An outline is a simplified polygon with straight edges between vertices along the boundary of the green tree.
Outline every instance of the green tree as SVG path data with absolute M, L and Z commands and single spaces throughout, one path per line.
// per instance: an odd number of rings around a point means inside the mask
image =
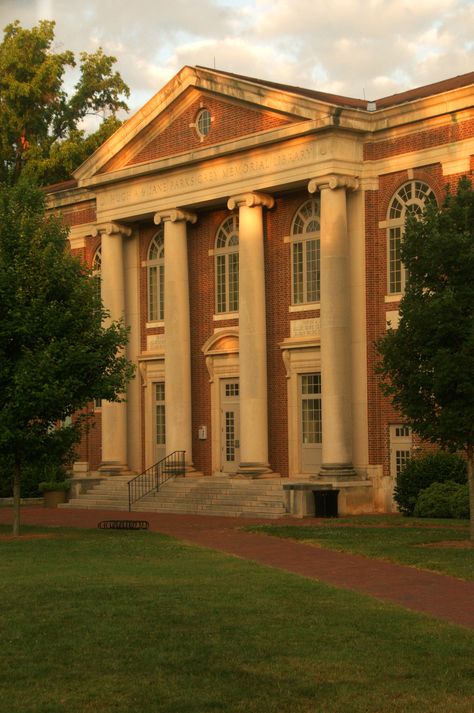
M 474 221 L 474 193 L 470 180 L 462 178 L 455 193 L 448 192 L 441 208 L 429 204 L 421 218 L 408 217 L 401 255 L 408 272 L 406 291 L 400 303 L 400 321 L 397 330 L 390 329 L 378 341 L 377 348 L 381 357 L 378 370 L 383 377 L 382 392 L 391 397 L 394 405 L 407 419 L 415 432 L 424 439 L 448 450 L 465 452 L 467 460 L 471 518 L 471 539 L 474 539 Z
M 128 381 L 133 376 L 133 366 L 123 354 L 129 333 L 122 322 L 111 322 L 102 306 L 95 281 L 81 261 L 69 252 L 67 240 L 68 231 L 57 218 L 45 215 L 45 197 L 41 190 L 23 178 L 14 186 L 0 185 L 0 453 L 1 474 L 9 467 L 13 470 L 13 492 L 15 503 L 14 534 L 18 534 L 21 473 L 25 465 L 34 461 L 44 461 L 45 454 L 52 462 L 58 463 L 71 453 L 87 423 L 85 415 L 77 417 L 67 426 L 63 422 L 95 399 L 120 400 Z
M 68 94 L 65 88 L 65 73 L 76 66 L 76 59 L 71 51 L 55 52 L 53 47 L 55 22 L 43 20 L 35 28 L 23 29 L 18 20 L 6 26 L 3 41 L 0 45 L 0 180 L 17 180 L 22 171 L 44 185 L 71 178 L 71 174 L 121 123 L 116 116 L 118 111 L 128 109 L 123 97 L 129 97 L 129 89 L 113 66 L 117 59 L 104 54 L 101 48 L 91 54 L 81 52 L 79 60 L 79 78 L 72 93 Z M 87 136 L 80 123 L 90 114 L 101 116 L 103 120 L 97 131 Z

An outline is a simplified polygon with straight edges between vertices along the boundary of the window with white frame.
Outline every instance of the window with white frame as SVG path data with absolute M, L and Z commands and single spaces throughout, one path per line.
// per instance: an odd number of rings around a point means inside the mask
M 164 446 L 166 443 L 165 410 L 165 382 L 154 382 L 154 390 L 155 424 L 154 422 L 155 430 L 155 443 L 159 446 Z
M 301 435 L 303 444 L 322 444 L 322 418 L 321 395 L 321 375 L 317 373 L 305 374 L 301 376 Z
M 96 282 L 96 286 L 97 294 L 100 298 L 101 294 L 101 245 L 95 251 L 92 263 L 92 275 Z
M 318 302 L 320 298 L 320 200 L 315 198 L 307 201 L 299 208 L 293 220 L 291 230 L 292 290 L 292 304 L 297 305 Z
M 164 320 L 164 233 L 163 228 L 162 225 L 151 241 L 148 252 L 147 261 L 148 322 Z
M 237 215 L 232 215 L 221 224 L 217 232 L 215 248 L 216 302 L 216 313 L 236 312 L 239 308 L 239 227 Z
M 197 133 L 201 140 L 205 138 L 210 133 L 212 119 L 210 111 L 204 108 L 199 111 L 199 112 L 196 118 L 196 122 L 195 124 Z
M 433 190 L 425 183 L 418 180 L 411 180 L 400 187 L 390 202 L 387 218 L 387 238 L 388 294 L 396 294 L 404 291 L 406 280 L 406 271 L 401 259 L 400 251 L 407 215 L 421 216 L 428 202 L 437 202 Z

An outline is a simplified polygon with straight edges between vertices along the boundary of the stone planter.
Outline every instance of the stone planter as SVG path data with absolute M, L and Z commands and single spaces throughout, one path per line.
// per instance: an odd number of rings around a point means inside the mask
M 60 503 L 64 503 L 67 501 L 66 492 L 63 490 L 58 490 L 56 491 L 45 491 L 43 494 L 43 506 L 50 508 L 56 508 Z

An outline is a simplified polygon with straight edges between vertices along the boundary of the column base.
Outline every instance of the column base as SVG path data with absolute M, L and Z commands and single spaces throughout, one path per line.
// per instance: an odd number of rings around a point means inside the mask
M 189 478 L 198 478 L 203 477 L 203 473 L 201 471 L 197 471 L 193 464 L 187 463 L 185 465 L 185 470 L 184 477 Z
M 251 479 L 260 478 L 270 478 L 275 476 L 268 464 L 260 463 L 241 463 L 237 471 L 236 477 L 243 477 Z
M 317 480 L 322 477 L 327 478 L 331 478 L 339 480 L 343 480 L 357 476 L 357 474 L 352 464 L 342 464 L 336 463 L 334 464 L 323 464 L 321 467 L 318 475 L 311 478 Z
M 98 471 L 102 474 L 108 476 L 124 475 L 130 472 L 128 466 L 124 464 L 117 461 L 106 461 L 100 464 Z

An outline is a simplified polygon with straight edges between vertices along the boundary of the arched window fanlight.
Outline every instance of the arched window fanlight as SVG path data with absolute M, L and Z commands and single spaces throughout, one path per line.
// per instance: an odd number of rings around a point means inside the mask
M 221 224 L 217 232 L 215 244 L 216 302 L 216 312 L 221 313 L 238 311 L 239 307 L 239 228 L 237 215 L 232 215 Z
M 407 214 L 421 216 L 428 202 L 436 202 L 435 194 L 432 189 L 424 182 L 417 180 L 411 180 L 400 187 L 395 194 L 389 204 L 387 219 L 387 234 L 388 294 L 396 294 L 404 291 L 406 280 L 406 271 L 401 259 L 400 251 Z

